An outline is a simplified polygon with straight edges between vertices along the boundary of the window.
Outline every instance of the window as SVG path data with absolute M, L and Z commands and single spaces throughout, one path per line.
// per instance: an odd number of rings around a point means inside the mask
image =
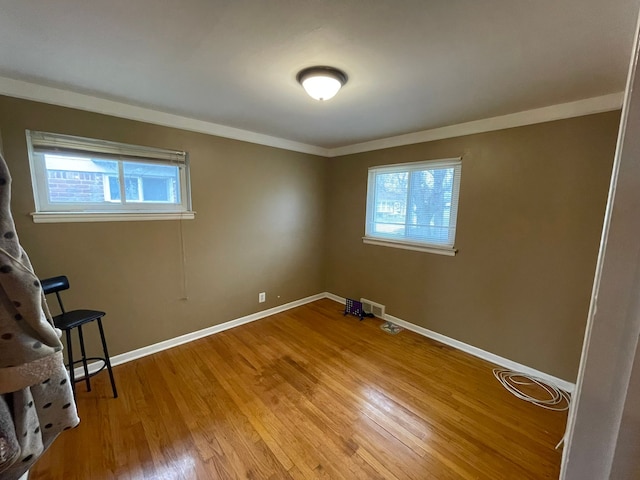
M 369 168 L 368 181 L 365 236 L 362 240 L 367 243 L 452 255 L 456 254 L 454 247 L 458 200 L 461 172 L 461 159 L 451 159 L 374 167 Z
M 36 211 L 33 215 L 36 222 L 59 221 L 89 221 L 112 220 L 187 218 L 193 218 L 190 203 L 188 158 L 185 152 L 160 149 L 44 132 L 26 131 L 29 150 Z

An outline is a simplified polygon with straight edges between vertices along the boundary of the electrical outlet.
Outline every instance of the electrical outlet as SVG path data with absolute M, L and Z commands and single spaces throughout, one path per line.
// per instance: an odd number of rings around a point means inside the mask
M 266 300 L 266 292 L 263 292 L 259 293 L 259 303 L 264 303 Z

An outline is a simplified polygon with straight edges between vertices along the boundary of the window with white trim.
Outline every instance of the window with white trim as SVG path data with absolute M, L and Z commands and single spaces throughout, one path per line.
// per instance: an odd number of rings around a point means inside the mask
M 96 217 L 105 216 L 120 220 L 143 213 L 146 219 L 161 218 L 192 218 L 190 199 L 189 163 L 187 153 L 180 151 L 140 146 L 46 132 L 26 131 L 36 209 L 33 217 L 57 215 Z
M 365 236 L 362 240 L 366 243 L 453 255 L 455 251 L 454 246 L 462 162 L 460 158 L 456 158 L 374 167 L 369 168 L 367 196 Z

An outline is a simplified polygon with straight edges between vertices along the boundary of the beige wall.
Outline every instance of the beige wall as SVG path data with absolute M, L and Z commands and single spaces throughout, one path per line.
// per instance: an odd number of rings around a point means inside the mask
M 330 159 L 327 183 L 327 291 L 351 298 L 365 297 L 387 306 L 387 313 L 469 344 L 570 381 L 575 381 L 580 356 L 619 121 L 619 112 L 607 113 Z M 455 257 L 437 255 L 363 244 L 367 171 L 368 166 L 443 158 L 463 156 L 463 161 L 456 246 L 460 250 Z
M 14 178 L 12 207 L 21 241 L 30 254 L 40 277 L 66 273 L 73 284 L 66 297 L 70 307 L 88 306 L 107 310 L 107 331 L 112 354 L 121 353 L 323 291 L 354 298 L 366 297 L 387 305 L 388 313 L 464 342 L 574 382 L 580 355 L 619 118 L 615 112 L 330 159 L 43 104 L 0 96 L 0 125 L 6 158 Z M 192 198 L 197 215 L 194 221 L 34 224 L 28 214 L 34 210 L 24 129 L 42 130 L 189 151 L 191 160 Z M 363 244 L 367 166 L 451 157 L 464 155 L 455 258 Z M 186 255 L 185 270 L 188 300 L 184 300 L 180 237 L 182 228 Z M 257 293 L 267 291 L 267 304 L 257 304 Z
M 29 254 L 39 277 L 67 274 L 73 288 L 65 295 L 67 307 L 104 309 L 107 313 L 105 326 L 112 356 L 320 292 L 324 290 L 323 251 L 325 160 L 314 156 L 70 109 L 0 96 L 0 126 L 6 159 L 13 177 L 12 208 L 21 242 Z M 28 214 L 35 211 L 25 141 L 25 129 L 49 131 L 137 144 L 186 150 L 190 154 L 193 208 L 197 213 L 195 220 L 85 223 L 34 224 Z M 183 233 L 186 257 L 187 300 L 183 300 L 181 229 Z M 258 294 L 267 291 L 267 303 L 258 304 Z M 91 335 L 91 352 L 96 353 L 96 337 Z

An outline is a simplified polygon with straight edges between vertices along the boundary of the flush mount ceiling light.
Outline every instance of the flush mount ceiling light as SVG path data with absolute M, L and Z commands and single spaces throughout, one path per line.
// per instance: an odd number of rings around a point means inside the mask
M 308 94 L 313 98 L 320 101 L 328 100 L 335 96 L 340 89 L 347 81 L 347 75 L 343 72 L 332 67 L 320 66 L 315 66 L 301 70 L 297 76 L 297 80 L 303 87 Z

